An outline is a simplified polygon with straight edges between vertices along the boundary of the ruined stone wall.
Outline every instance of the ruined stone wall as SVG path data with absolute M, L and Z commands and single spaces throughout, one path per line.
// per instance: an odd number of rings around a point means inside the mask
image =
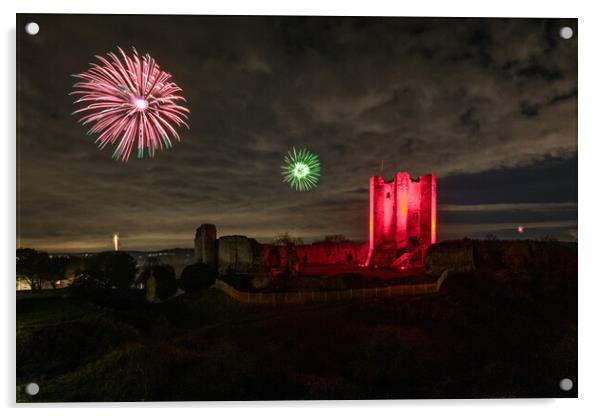
M 222 291 L 235 300 L 239 302 L 251 304 L 277 305 L 282 304 L 294 304 L 316 302 L 339 302 L 343 300 L 367 300 L 375 298 L 388 298 L 397 296 L 418 295 L 424 295 L 438 292 L 446 279 L 448 274 L 444 272 L 437 280 L 431 283 L 403 284 L 384 287 L 376 287 L 356 289 L 351 289 L 324 291 L 310 291 L 276 292 L 269 293 L 257 292 L 253 293 L 238 290 L 223 281 L 218 279 L 215 283 L 215 288 Z
M 347 263 L 360 264 L 366 261 L 368 250 L 368 245 L 364 242 L 346 242 L 338 243 L 325 242 L 306 245 L 295 245 L 293 248 L 296 256 L 296 260 L 300 265 L 309 264 L 342 264 Z M 286 246 L 263 245 L 264 255 L 264 261 L 266 265 L 274 265 L 278 264 L 283 265 L 287 263 L 289 252 Z
M 346 242 L 340 243 L 317 243 L 309 245 L 299 245 L 295 247 L 300 264 L 325 264 L 348 263 L 354 263 L 358 264 L 366 261 L 368 252 L 368 243 Z
M 219 239 L 217 245 L 218 271 L 221 275 L 232 273 L 236 274 L 241 273 L 247 273 L 251 272 L 255 263 L 254 261 L 253 248 L 250 239 L 244 236 L 224 236 Z
M 202 224 L 196 231 L 194 243 L 195 255 L 196 262 L 201 262 L 212 266 L 216 266 L 217 256 L 217 248 L 216 237 L 217 235 L 216 226 L 212 224 Z

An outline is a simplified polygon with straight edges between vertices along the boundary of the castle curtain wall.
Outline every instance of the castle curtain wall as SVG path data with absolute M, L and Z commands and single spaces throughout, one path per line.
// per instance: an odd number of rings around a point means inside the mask
M 346 263 L 353 264 L 361 264 L 366 261 L 368 254 L 368 244 L 363 242 L 347 242 L 335 243 L 325 242 L 306 245 L 296 245 L 293 247 L 297 258 L 297 262 L 302 265 L 321 264 L 342 264 Z M 279 265 L 286 265 L 288 253 L 286 246 L 282 246 L 264 245 L 264 260 L 265 264 L 273 264 L 275 259 L 272 257 L 277 256 Z
M 349 242 L 343 242 L 339 243 L 317 243 L 310 245 L 300 245 L 295 247 L 300 264 L 308 264 L 317 263 L 321 264 L 344 263 L 362 263 L 366 261 L 368 252 L 368 245 L 365 243 Z

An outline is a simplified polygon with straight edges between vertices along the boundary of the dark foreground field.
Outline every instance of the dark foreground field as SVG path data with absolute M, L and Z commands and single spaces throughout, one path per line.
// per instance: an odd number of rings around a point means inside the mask
M 577 397 L 577 357 L 576 284 L 551 292 L 539 287 L 503 284 L 471 273 L 450 276 L 438 295 L 296 306 L 251 306 L 234 303 L 221 292 L 210 290 L 200 295 L 184 295 L 163 304 L 146 305 L 141 294 L 121 295 L 110 294 L 76 295 L 67 289 L 17 295 L 17 401 L 100 401 L 349 399 L 525 397 Z M 24 385 L 33 381 L 40 385 L 40 394 L 31 398 L 24 394 Z M 574 390 L 562 393 L 557 384 L 565 376 L 576 382 Z

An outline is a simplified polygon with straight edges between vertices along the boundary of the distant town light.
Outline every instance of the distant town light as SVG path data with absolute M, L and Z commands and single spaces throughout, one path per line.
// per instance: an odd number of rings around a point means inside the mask
M 524 227 L 521 225 L 520 224 L 517 228 L 518 233 L 523 233 L 524 231 Z

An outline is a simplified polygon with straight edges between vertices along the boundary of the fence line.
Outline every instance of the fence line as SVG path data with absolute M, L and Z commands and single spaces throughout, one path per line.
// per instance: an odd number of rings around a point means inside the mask
M 279 292 L 267 293 L 259 292 L 255 293 L 238 290 L 221 280 L 217 279 L 213 287 L 222 291 L 227 295 L 237 301 L 249 304 L 288 304 L 305 303 L 315 301 L 325 301 L 365 299 L 385 297 L 438 293 L 442 284 L 447 277 L 447 272 L 444 272 L 436 281 L 431 283 L 409 284 L 390 286 L 383 288 L 374 287 L 374 288 L 351 289 L 330 291 L 311 291 Z

